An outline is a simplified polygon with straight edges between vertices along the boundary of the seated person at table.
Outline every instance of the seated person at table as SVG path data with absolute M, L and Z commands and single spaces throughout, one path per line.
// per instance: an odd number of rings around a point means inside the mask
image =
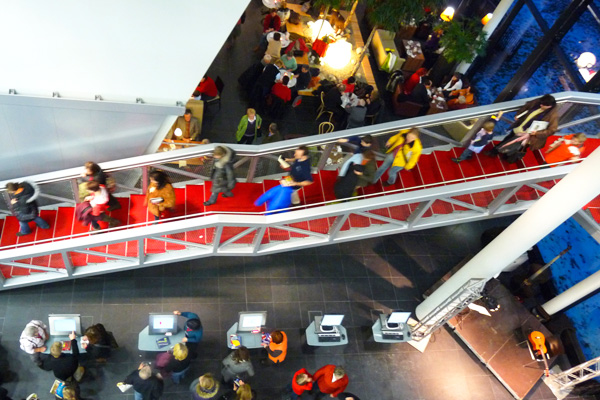
M 277 9 L 273 8 L 274 9 L 270 9 L 263 22 L 263 33 L 268 33 L 274 31 L 279 31 L 281 26 L 281 20 L 277 13 Z
M 444 97 L 448 97 L 452 91 L 459 90 L 463 88 L 462 74 L 455 72 L 451 78 L 442 89 L 443 91 Z
M 346 85 L 342 84 L 338 84 L 338 85 L 329 89 L 324 96 L 323 100 L 326 110 L 333 112 L 333 113 L 337 120 L 341 120 L 345 117 L 345 113 L 342 107 L 342 95 L 346 89 Z
M 576 134 L 570 134 L 556 140 L 545 152 L 544 156 L 546 163 L 551 164 L 568 161 L 574 161 L 579 159 L 584 149 L 583 145 L 586 139 L 586 135 L 583 133 L 578 133 Z
M 366 101 L 363 99 L 359 99 L 357 105 L 352 107 L 346 108 L 346 112 L 348 113 L 348 121 L 346 129 L 358 128 L 364 126 L 365 122 L 365 118 L 367 110 L 366 105 Z
M 55 377 L 60 380 L 66 381 L 75 375 L 79 367 L 79 349 L 75 334 L 73 331 L 69 336 L 72 354 L 68 354 L 62 353 L 62 342 L 54 342 L 50 348 L 50 355 L 46 355 L 42 361 L 41 368 L 48 371 L 53 371 Z M 78 382 L 81 378 L 81 374 L 75 378 Z
M 280 57 L 281 53 L 282 44 L 281 41 L 281 34 L 277 31 L 273 36 L 273 37 L 267 39 L 268 43 L 267 48 L 265 52 L 265 54 L 277 59 Z
M 204 100 L 204 101 L 213 99 L 218 96 L 218 89 L 213 79 L 205 75 L 201 80 L 193 94 L 193 97 L 199 100 Z
M 423 68 L 419 68 L 416 72 L 412 74 L 410 78 L 405 82 L 404 87 L 404 93 L 408 95 L 409 94 L 411 94 L 414 88 L 417 84 L 421 82 L 421 78 L 427 75 L 427 69 Z
M 177 118 L 176 122 L 171 128 L 166 136 L 166 140 L 170 140 L 177 139 L 175 140 L 193 141 L 197 140 L 200 130 L 200 124 L 197 118 L 193 117 L 190 109 L 186 109 L 184 115 Z M 181 137 L 174 136 L 174 132 L 177 128 L 181 129 L 182 135 Z
M 456 110 L 468 108 L 468 107 L 473 105 L 475 100 L 474 97 L 474 90 L 469 86 L 465 88 L 451 92 L 448 98 L 447 104 L 449 110 Z
M 354 93 L 355 88 L 356 84 L 356 78 L 353 76 L 350 77 L 342 81 L 342 83 L 346 85 L 345 93 Z
M 203 327 L 198 315 L 192 312 L 183 312 L 176 310 L 172 313 L 187 318 L 185 329 L 185 336 L 181 341 L 186 344 L 188 350 L 189 350 L 191 358 L 196 358 L 197 352 L 197 348 L 199 343 L 202 339 L 203 335 Z
M 265 98 L 270 91 L 274 83 L 277 76 L 280 72 L 278 68 L 272 63 L 272 57 L 268 55 L 263 56 L 263 61 L 266 65 L 256 80 L 253 90 L 252 95 L 252 104 L 259 105 Z
M 480 153 L 483 149 L 492 139 L 494 134 L 494 130 L 496 122 L 492 120 L 487 120 L 483 125 L 481 129 L 470 142 L 468 147 L 464 149 L 460 157 L 456 158 L 452 158 L 451 160 L 457 163 L 471 158 L 474 153 Z
M 310 71 L 310 69 L 308 65 L 301 65 L 297 75 L 296 76 L 297 81 L 296 82 L 295 88 L 299 90 L 306 89 L 309 85 L 312 78 Z
M 280 59 L 285 69 L 289 71 L 295 71 L 297 68 L 297 62 L 295 58 L 291 52 L 287 53 L 284 53 L 280 58 Z
M 283 76 L 281 80 L 273 85 L 271 92 L 273 95 L 281 99 L 286 103 L 291 100 L 291 91 L 288 85 L 290 79 L 289 76 Z

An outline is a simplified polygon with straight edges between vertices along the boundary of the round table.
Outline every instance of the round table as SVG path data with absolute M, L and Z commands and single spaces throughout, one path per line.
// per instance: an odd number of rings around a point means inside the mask
M 262 0 L 263 5 L 269 9 L 278 8 L 281 6 L 281 0 Z
M 288 76 L 290 79 L 287 86 L 291 88 L 295 86 L 297 82 L 297 80 L 293 73 L 290 72 L 284 69 L 280 69 L 280 73 L 277 75 L 275 80 L 276 82 L 283 78 L 283 76 Z
M 281 33 L 281 37 L 280 40 L 282 48 L 283 49 L 287 47 L 291 42 L 289 38 L 289 33 Z M 275 33 L 274 31 L 267 34 L 267 41 L 269 42 L 272 40 Z

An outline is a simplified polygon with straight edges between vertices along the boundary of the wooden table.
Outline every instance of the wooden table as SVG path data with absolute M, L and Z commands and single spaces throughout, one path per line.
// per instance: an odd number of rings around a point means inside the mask
M 427 115 L 440 113 L 448 110 L 448 107 L 446 102 L 445 99 L 439 97 L 431 101 L 429 111 L 428 109 Z
M 404 49 L 403 52 L 405 55 L 406 61 L 402 68 L 405 71 L 414 72 L 420 68 L 421 68 L 425 60 L 422 50 L 420 42 L 416 41 L 402 40 Z M 416 47 L 417 49 L 416 53 L 411 56 L 409 54 L 409 50 L 412 47 Z M 412 45 L 410 44 L 412 41 Z

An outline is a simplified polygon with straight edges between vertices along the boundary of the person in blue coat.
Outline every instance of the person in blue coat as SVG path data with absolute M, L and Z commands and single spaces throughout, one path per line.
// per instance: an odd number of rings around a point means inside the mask
M 190 353 L 192 359 L 197 357 L 197 351 L 198 343 L 202 340 L 203 334 L 203 329 L 202 324 L 199 317 L 196 313 L 190 312 L 183 312 L 176 310 L 172 313 L 187 318 L 185 326 L 185 336 L 182 340 L 186 345 Z

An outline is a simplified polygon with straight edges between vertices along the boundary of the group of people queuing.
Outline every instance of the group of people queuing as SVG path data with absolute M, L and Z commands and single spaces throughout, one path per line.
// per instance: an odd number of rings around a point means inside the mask
M 82 400 L 80 382 L 84 382 L 85 366 L 104 364 L 114 348 L 118 348 L 114 336 L 98 323 L 86 329 L 80 341 L 85 353 L 80 352 L 78 339 L 74 331 L 69 336 L 69 341 L 46 343 L 50 338 L 47 327 L 42 321 L 34 320 L 27 324 L 20 337 L 20 348 L 27 353 L 34 364 L 43 370 L 52 371 L 59 385 L 54 385 L 51 392 L 57 399 Z M 133 391 L 135 400 L 158 400 L 164 397 L 164 380 L 169 379 L 176 385 L 181 384 L 189 372 L 192 361 L 198 357 L 199 345 L 203 337 L 203 326 L 197 313 L 174 310 L 173 314 L 186 318 L 184 338 L 167 351 L 158 354 L 153 361 L 143 362 L 121 381 L 115 384 L 124 392 Z M 249 348 L 239 345 L 221 361 L 221 379 L 217 379 L 217 371 L 209 372 L 191 380 L 189 387 L 190 397 L 194 400 L 254 400 L 262 397 L 251 386 L 255 376 L 255 368 Z M 287 399 L 322 399 L 327 397 L 348 400 L 359 400 L 357 396 L 345 392 L 349 381 L 343 366 L 325 365 L 312 375 L 304 368 L 290 374 L 289 384 L 281 391 Z M 260 367 L 283 368 L 288 354 L 288 339 L 285 331 L 274 330 L 263 333 L 262 350 L 259 360 Z M 3 399 L 11 400 L 5 389 L 0 391 Z M 28 400 L 39 399 L 35 393 L 29 396 Z

